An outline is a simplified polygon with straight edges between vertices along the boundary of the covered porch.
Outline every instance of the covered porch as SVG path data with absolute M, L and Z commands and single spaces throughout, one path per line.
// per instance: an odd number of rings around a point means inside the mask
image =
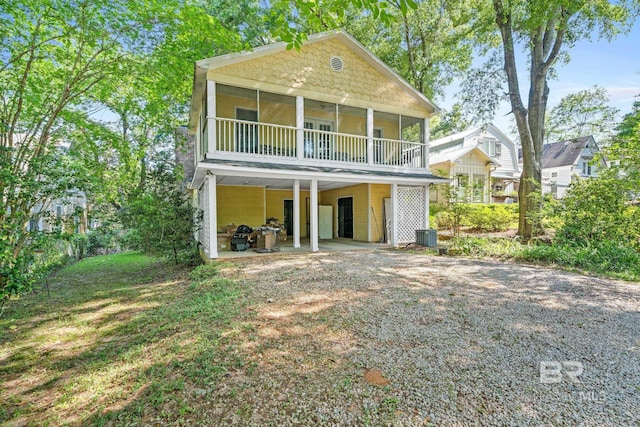
M 249 157 L 255 161 L 315 164 L 334 164 L 349 168 L 395 168 L 428 169 L 428 119 L 411 116 L 398 111 L 381 111 L 364 105 L 356 106 L 321 100 L 229 85 L 208 80 L 204 96 L 206 101 L 200 115 L 196 135 L 197 159 L 245 159 Z
M 208 259 L 221 258 L 223 251 L 218 248 L 217 231 L 229 223 L 259 227 L 272 216 L 291 226 L 286 240 L 293 250 L 306 247 L 309 252 L 319 252 L 323 248 L 331 249 L 332 239 L 343 238 L 343 242 L 384 242 L 393 247 L 415 240 L 415 230 L 429 228 L 429 185 L 443 180 L 427 173 L 356 171 L 331 167 L 287 166 L 263 163 L 215 160 L 200 163 L 194 181 L 198 187 L 198 202 L 204 218 L 199 238 Z

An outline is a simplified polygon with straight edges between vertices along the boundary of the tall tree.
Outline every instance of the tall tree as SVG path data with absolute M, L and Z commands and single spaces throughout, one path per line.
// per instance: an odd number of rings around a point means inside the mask
M 445 87 L 470 67 L 472 58 L 474 30 L 473 25 L 473 5 L 478 2 L 427 0 L 416 2 L 415 8 L 408 8 L 396 0 L 392 0 L 388 12 L 393 20 L 386 23 L 371 16 L 358 16 L 358 12 L 351 9 L 347 12 L 346 29 L 416 88 L 430 98 L 437 98 L 443 95 Z
M 615 166 L 611 168 L 613 173 L 622 178 L 628 186 L 629 196 L 634 199 L 640 199 L 640 101 L 635 101 L 632 112 L 625 116 L 617 129 L 618 133 L 614 138 L 611 145 L 604 150 L 610 162 L 614 162 Z
M 605 143 L 610 140 L 614 133 L 617 122 L 618 109 L 607 105 L 609 99 L 606 89 L 594 85 L 592 88 L 569 94 L 561 99 L 558 105 L 552 108 L 549 114 L 545 126 L 545 142 L 559 141 L 592 134 L 598 143 Z
M 579 39 L 589 39 L 595 35 L 610 39 L 628 27 L 637 13 L 637 2 L 627 1 L 610 2 L 601 0 L 535 0 L 523 1 L 493 0 L 493 18 L 501 37 L 503 58 L 511 107 L 515 119 L 522 148 L 523 167 L 519 192 L 520 213 L 519 224 L 519 234 L 529 238 L 535 234 L 533 219 L 540 210 L 541 178 L 541 162 L 545 128 L 544 122 L 549 94 L 548 78 L 551 71 L 564 49 L 571 48 Z M 526 105 L 521 94 L 516 51 L 521 46 L 528 54 L 529 89 Z
M 86 173 L 95 170 L 85 168 L 82 173 L 74 173 L 69 164 L 74 153 L 90 154 L 88 161 L 95 165 L 111 162 L 110 166 L 96 169 L 97 173 L 107 173 L 112 165 L 144 165 L 130 160 L 156 141 L 157 130 L 150 125 L 166 129 L 175 123 L 187 104 L 194 59 L 215 53 L 216 43 L 227 44 L 235 38 L 201 7 L 196 7 L 179 0 L 152 0 L 141 3 L 124 0 L 9 0 L 1 4 L 0 19 L 0 301 L 15 292 L 26 289 L 33 278 L 31 264 L 38 235 L 27 227 L 29 219 L 51 200 L 65 197 L 70 190 L 87 188 Z M 105 107 L 121 115 L 123 125 L 120 134 L 97 122 L 93 113 Z M 93 181 L 94 186 L 116 182 L 115 193 L 131 184 L 122 180 L 118 170 Z M 71 141 L 73 149 L 62 152 L 54 147 Z M 131 138 L 132 123 L 140 133 Z

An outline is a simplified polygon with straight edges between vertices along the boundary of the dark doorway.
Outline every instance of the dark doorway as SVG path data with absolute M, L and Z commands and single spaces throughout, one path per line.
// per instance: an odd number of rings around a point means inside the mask
M 284 215 L 283 222 L 288 236 L 293 236 L 293 200 L 284 200 Z
M 344 198 L 338 198 L 338 237 L 349 238 L 353 238 L 353 197 L 348 197 Z
M 237 108 L 236 111 L 236 119 L 244 121 L 236 123 L 236 152 L 257 153 L 258 143 L 258 125 L 253 123 L 258 121 L 258 113 L 256 110 L 252 110 Z

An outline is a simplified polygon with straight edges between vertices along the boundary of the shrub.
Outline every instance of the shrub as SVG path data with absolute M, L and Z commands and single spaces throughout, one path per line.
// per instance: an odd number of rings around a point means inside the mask
M 563 206 L 562 215 L 564 223 L 559 229 L 557 235 L 559 241 L 568 244 L 580 244 L 610 241 L 616 241 L 628 246 L 640 249 L 640 211 L 635 207 L 627 203 L 627 186 L 625 182 L 617 178 L 599 178 L 588 180 L 581 180 L 573 182 L 567 196 L 562 201 Z
M 477 230 L 490 232 L 499 231 L 504 231 L 509 229 L 513 222 L 517 222 L 517 211 L 510 205 L 494 204 L 488 205 L 482 204 L 480 205 L 470 205 L 463 219 L 463 223 Z
M 640 276 L 640 254 L 632 248 L 610 240 L 599 242 L 591 242 L 581 245 L 572 245 L 560 243 L 555 243 L 551 245 L 538 245 L 524 246 L 516 258 L 527 261 L 551 263 L 559 265 L 573 267 L 589 271 L 606 274 L 629 280 L 638 280 Z

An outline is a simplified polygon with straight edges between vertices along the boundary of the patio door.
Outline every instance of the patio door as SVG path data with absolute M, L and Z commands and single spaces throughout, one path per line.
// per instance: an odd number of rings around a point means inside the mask
M 293 200 L 284 200 L 284 213 L 283 224 L 288 236 L 293 236 Z
M 304 129 L 317 130 L 322 132 L 305 132 L 304 141 L 304 149 L 305 157 L 319 159 L 332 159 L 334 151 L 333 142 L 333 137 L 329 132 L 333 132 L 334 124 L 332 121 L 312 119 L 305 119 L 304 125 Z
M 343 198 L 338 198 L 338 237 L 349 238 L 353 238 L 353 197 L 347 197 Z
M 236 136 L 236 143 L 235 152 L 251 153 L 257 153 L 258 143 L 258 112 L 255 110 L 236 108 L 236 119 L 246 122 L 257 122 L 255 123 L 236 123 L 236 128 L 235 132 Z

